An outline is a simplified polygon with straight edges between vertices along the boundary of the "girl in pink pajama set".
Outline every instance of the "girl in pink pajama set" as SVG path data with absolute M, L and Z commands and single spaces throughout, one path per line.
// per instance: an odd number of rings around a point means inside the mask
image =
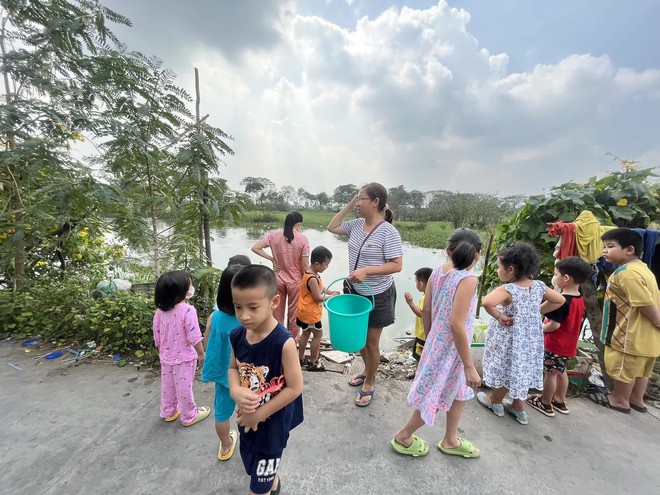
M 195 308 L 186 301 L 194 295 L 194 288 L 187 271 L 172 271 L 161 275 L 156 284 L 155 297 L 156 311 L 153 322 L 154 341 L 159 353 L 161 368 L 161 402 L 160 417 L 167 422 L 172 422 L 181 416 L 181 421 L 184 426 L 190 426 L 206 418 L 210 412 L 210 407 L 196 407 L 193 392 L 193 384 L 197 362 L 203 362 L 205 356 L 201 333 Z

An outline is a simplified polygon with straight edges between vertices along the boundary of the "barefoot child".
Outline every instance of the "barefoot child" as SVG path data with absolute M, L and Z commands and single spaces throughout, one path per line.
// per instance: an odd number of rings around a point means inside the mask
M 660 324 L 659 291 L 655 277 L 646 264 L 638 258 L 642 253 L 642 237 L 634 230 L 622 227 L 610 230 L 604 233 L 601 238 L 604 244 L 603 254 L 607 262 L 620 265 L 609 278 L 605 298 L 601 340 L 605 345 L 605 363 L 606 371 L 613 380 L 613 391 L 609 395 L 597 392 L 589 396 L 592 401 L 622 413 L 630 413 L 631 408 L 642 413 L 648 413 L 644 398 L 649 379 L 653 372 L 655 361 L 660 354 Z
M 229 373 L 230 394 L 238 406 L 237 420 L 240 436 L 240 453 L 246 471 L 251 478 L 249 494 L 279 494 L 282 486 L 277 471 L 290 431 L 303 422 L 302 388 L 303 382 L 295 342 L 291 334 L 273 317 L 273 311 L 280 302 L 275 274 L 271 269 L 260 265 L 250 265 L 242 269 L 234 276 L 231 286 L 236 315 L 241 325 L 232 331 L 230 337 L 232 349 Z
M 530 388 L 543 389 L 543 334 L 541 308 L 543 302 L 548 301 L 544 308 L 548 312 L 560 307 L 566 301 L 562 295 L 546 286 L 543 282 L 533 279 L 540 267 L 540 255 L 532 245 L 520 241 L 513 246 L 502 251 L 498 257 L 498 276 L 506 284 L 494 290 L 483 299 L 483 308 L 493 317 L 488 328 L 483 362 L 484 382 L 493 389 L 490 397 L 482 391 L 477 394 L 478 403 L 492 410 L 496 416 L 503 417 L 505 411 L 513 415 L 520 424 L 526 425 L 529 421 L 524 406 Z M 502 404 L 507 391 L 513 400 L 510 404 Z
M 409 292 L 405 292 L 404 295 L 406 302 L 416 317 L 414 330 L 415 336 L 412 355 L 416 361 L 415 365 L 415 369 L 410 372 L 407 376 L 408 379 L 413 379 L 420 359 L 426 338 L 422 318 L 422 312 L 424 304 L 426 287 L 430 276 L 433 270 L 430 268 L 425 267 L 418 269 L 415 274 L 416 289 L 422 293 L 422 295 L 417 306 L 414 302 L 412 296 Z
M 448 240 L 447 253 L 451 261 L 434 270 L 426 287 L 423 320 L 426 333 L 426 342 L 419 364 L 418 370 L 408 397 L 409 404 L 415 409 L 407 423 L 389 443 L 397 453 L 414 457 L 428 455 L 429 448 L 427 443 L 414 433 L 425 424 L 432 426 L 437 412 L 441 410 L 447 413 L 445 435 L 437 447 L 442 453 L 470 458 L 480 457 L 479 449 L 467 440 L 458 437 L 458 426 L 465 402 L 475 396 L 472 389 L 480 385 L 480 377 L 474 366 L 470 351 L 470 343 L 473 333 L 474 309 L 476 302 L 477 278 L 469 271 L 478 258 L 481 247 L 481 238 L 473 230 L 459 228 Z
M 307 366 L 307 371 L 324 371 L 325 367 L 319 360 L 319 354 L 320 344 L 323 333 L 321 319 L 322 315 L 325 287 L 323 287 L 320 275 L 327 269 L 332 258 L 332 253 L 322 245 L 313 249 L 310 258 L 310 266 L 304 273 L 298 304 L 297 323 L 301 330 L 301 335 L 299 343 L 299 359 L 301 366 Z M 305 350 L 311 333 L 313 335 L 310 350 L 310 361 L 305 356 Z M 340 293 L 337 291 L 331 291 L 327 293 L 328 298 Z
M 203 363 L 205 356 L 201 333 L 195 308 L 186 302 L 194 293 L 191 280 L 186 271 L 171 271 L 160 276 L 157 282 L 155 292 L 155 304 L 157 308 L 153 322 L 154 344 L 159 350 L 159 356 L 161 367 L 161 405 L 160 416 L 167 422 L 172 422 L 181 416 L 181 421 L 184 426 L 190 426 L 205 419 L 210 413 L 209 407 L 197 407 L 193 396 L 193 384 L 197 362 Z
M 204 346 L 206 354 L 202 372 L 202 382 L 215 382 L 215 399 L 214 403 L 215 427 L 220 443 L 217 458 L 221 461 L 228 461 L 233 455 L 237 439 L 237 431 L 230 431 L 230 420 L 235 408 L 235 403 L 232 399 L 229 392 L 228 373 L 231 354 L 231 346 L 229 338 L 230 331 L 241 325 L 236 317 L 231 290 L 231 281 L 233 277 L 243 266 L 234 264 L 227 267 L 223 272 L 219 284 L 216 301 L 218 309 L 211 314 L 208 319 L 204 339 Z
M 547 416 L 551 417 L 555 415 L 554 410 L 567 415 L 569 411 L 566 401 L 566 393 L 568 389 L 569 381 L 566 370 L 569 359 L 576 355 L 578 342 L 585 311 L 584 301 L 579 291 L 579 286 L 591 276 L 592 270 L 590 265 L 579 257 L 571 256 L 558 261 L 555 265 L 553 281 L 555 286 L 559 288 L 566 301 L 559 309 L 546 314 L 546 320 L 543 326 L 544 338 L 544 372 L 543 393 L 534 395 L 527 398 L 527 404 Z M 545 307 L 540 310 L 545 314 Z

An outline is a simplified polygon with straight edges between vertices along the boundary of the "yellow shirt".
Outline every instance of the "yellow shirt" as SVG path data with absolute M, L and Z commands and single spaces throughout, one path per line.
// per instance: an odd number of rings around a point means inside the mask
M 415 331 L 414 329 L 415 337 L 424 341 L 426 340 L 422 318 L 417 317 L 415 323 Z M 425 294 L 423 294 L 420 299 L 418 305 L 419 310 L 423 310 Z
M 610 277 L 605 295 L 603 321 L 601 332 L 601 341 L 612 348 L 630 355 L 649 357 L 655 357 L 660 356 L 660 329 L 656 328 L 648 318 L 641 313 L 640 308 L 645 306 L 658 305 L 660 294 L 655 277 L 646 264 L 640 261 L 632 261 L 618 268 Z

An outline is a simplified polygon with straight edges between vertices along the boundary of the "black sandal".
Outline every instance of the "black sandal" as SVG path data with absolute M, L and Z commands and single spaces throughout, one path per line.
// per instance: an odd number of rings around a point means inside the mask
M 308 367 L 307 366 L 307 371 L 314 372 L 319 372 L 326 371 L 325 366 L 319 361 L 315 361 L 317 362 L 310 363 Z

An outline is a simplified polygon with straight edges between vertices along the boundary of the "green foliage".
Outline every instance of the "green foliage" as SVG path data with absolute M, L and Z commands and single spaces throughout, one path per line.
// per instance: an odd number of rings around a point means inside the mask
M 592 177 L 585 185 L 571 182 L 551 188 L 549 194 L 529 197 L 523 208 L 507 222 L 498 227 L 494 243 L 494 252 L 489 262 L 490 266 L 486 287 L 493 287 L 500 284 L 496 274 L 497 251 L 513 245 L 517 241 L 527 241 L 536 246 L 542 255 L 543 267 L 540 278 L 548 283 L 552 276 L 554 263 L 553 252 L 558 240 L 547 233 L 547 223 L 559 221 L 571 222 L 584 210 L 590 210 L 603 225 L 611 225 L 631 227 L 646 227 L 652 222 L 658 222 L 660 218 L 658 195 L 660 191 L 660 185 L 649 181 L 654 175 L 650 169 L 637 170 L 631 162 L 622 161 L 623 171 L 609 174 L 601 178 Z
M 395 221 L 394 224 L 401 234 L 402 240 L 421 247 L 433 249 L 443 249 L 446 247 L 448 238 L 455 229 L 449 222 L 417 222 Z
M 128 293 L 118 293 L 97 300 L 90 306 L 86 315 L 86 320 L 91 338 L 104 347 L 104 352 L 118 353 L 124 356 L 133 356 L 148 362 L 154 362 L 158 360 L 158 352 L 153 343 L 152 321 L 155 309 L 152 297 Z

